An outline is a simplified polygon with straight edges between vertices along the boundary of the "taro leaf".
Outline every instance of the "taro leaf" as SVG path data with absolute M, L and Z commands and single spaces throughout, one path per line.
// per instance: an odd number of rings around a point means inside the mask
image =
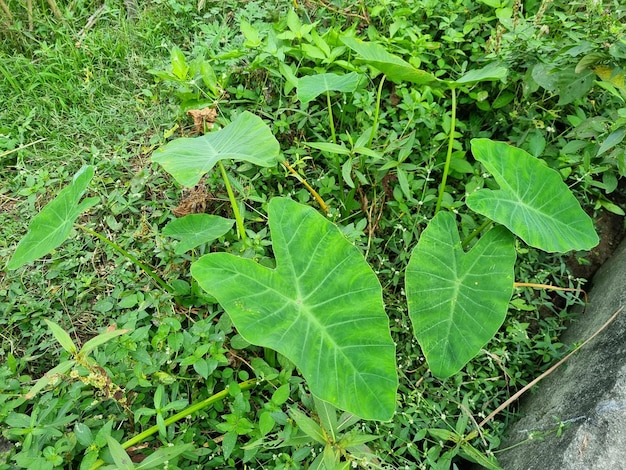
M 71 232 L 75 220 L 82 213 L 99 202 L 99 198 L 95 197 L 86 199 L 79 203 L 89 183 L 94 175 L 94 166 L 84 166 L 75 174 L 71 183 L 66 187 L 33 218 L 29 226 L 29 231 L 19 243 L 7 266 L 9 270 L 16 269 L 47 254 L 62 244 Z
M 581 208 L 578 202 L 556 171 L 549 168 L 543 162 L 524 151 L 502 142 L 495 142 L 488 139 L 473 139 L 471 145 L 473 154 L 494 177 L 501 190 L 482 189 L 468 196 L 466 202 L 470 209 L 486 216 L 495 221 L 504 225 L 528 244 L 548 252 L 566 252 L 572 250 L 588 250 L 595 246 L 599 241 L 591 219 Z
M 389 79 L 397 83 L 407 81 L 416 84 L 429 84 L 435 82 L 441 82 L 433 74 L 417 69 L 401 58 L 388 52 L 384 47 L 378 44 L 369 42 L 365 42 L 359 39 L 350 37 L 342 37 L 341 40 L 345 45 L 359 54 L 365 62 L 384 73 Z
M 180 239 L 179 243 L 175 246 L 175 253 L 180 254 L 184 253 L 198 246 L 212 241 L 225 234 L 232 227 L 234 220 L 208 214 L 190 214 L 170 222 L 164 227 L 162 234 Z
M 298 98 L 302 103 L 307 103 L 311 101 L 321 94 L 331 91 L 346 92 L 354 92 L 359 84 L 360 76 L 355 72 L 343 75 L 339 75 L 332 73 L 325 73 L 316 75 L 306 76 L 298 79 L 298 88 L 297 92 Z
M 407 266 L 405 284 L 409 312 L 414 332 L 433 374 L 440 379 L 444 379 L 458 372 L 494 335 L 505 319 L 509 301 L 513 292 L 515 252 L 513 235 L 501 225 L 489 231 L 466 254 L 462 248 L 454 216 L 446 212 L 440 212 L 431 221 L 422 234 Z
M 192 265 L 191 272 L 202 288 L 215 297 L 224 308 L 243 338 L 250 343 L 274 349 L 288 358 L 300 369 L 314 395 L 340 408 L 366 419 L 389 420 L 394 414 L 397 383 L 395 350 L 382 300 L 382 290 L 378 279 L 357 249 L 343 236 L 338 228 L 313 209 L 285 198 L 273 198 L 269 204 L 269 223 L 277 267 L 272 270 L 246 259 L 225 253 L 212 253 L 204 256 Z
M 152 160 L 158 163 L 183 186 L 192 187 L 196 185 L 204 174 L 211 170 L 218 161 L 224 159 L 232 159 L 238 161 L 244 161 L 260 166 L 269 167 L 276 164 L 279 153 L 279 144 L 273 135 L 269 127 L 257 116 L 249 112 L 245 111 L 223 129 L 193 138 L 180 138 L 176 139 L 154 152 Z

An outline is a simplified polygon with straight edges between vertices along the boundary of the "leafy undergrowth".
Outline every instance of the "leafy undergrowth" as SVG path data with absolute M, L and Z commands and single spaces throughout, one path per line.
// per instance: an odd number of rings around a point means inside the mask
M 5 450 L 0 468 L 350 468 L 452 468 L 469 459 L 497 469 L 494 458 L 513 407 L 482 424 L 485 417 L 569 350 L 557 338 L 581 298 L 571 267 L 591 257 L 584 250 L 552 255 L 516 239 L 514 281 L 563 287 L 571 291 L 515 288 L 505 320 L 492 338 L 461 370 L 444 379 L 433 374 L 416 337 L 405 292 L 405 272 L 414 248 L 438 211 L 453 214 L 460 238 L 469 242 L 485 221 L 466 205 L 466 196 L 502 185 L 470 152 L 472 139 L 505 141 L 542 160 L 559 175 L 588 214 L 595 217 L 607 211 L 621 216 L 619 179 L 626 171 L 624 58 L 623 7 L 593 3 L 534 3 L 396 1 L 355 3 L 227 1 L 216 3 L 163 0 L 140 6 L 136 19 L 128 20 L 123 6 L 74 2 L 62 10 L 63 22 L 37 7 L 32 32 L 22 5 L 9 1 L 14 21 L 2 32 L 0 96 L 4 96 L 0 120 L 0 259 L 5 267 L 34 217 L 87 164 L 95 176 L 84 190 L 96 205 L 78 217 L 63 245 L 23 268 L 0 272 L 0 420 Z M 306 367 L 267 347 L 252 346 L 233 324 L 237 319 L 216 292 L 190 275 L 190 267 L 203 255 L 217 251 L 222 264 L 236 256 L 243 269 L 275 268 L 270 199 L 279 195 L 321 210 L 365 260 L 379 281 L 393 341 L 399 385 L 391 421 L 366 420 L 340 411 L 311 394 L 321 382 L 305 381 Z M 259 117 L 279 146 L 273 164 L 238 157 L 260 149 L 252 134 L 225 145 L 217 136 L 248 112 Z M 183 174 L 170 171 L 160 155 L 205 132 L 212 164 L 187 162 Z M 217 234 L 170 224 L 194 213 L 237 219 Z M 357 408 L 358 397 L 347 390 L 338 402 Z M 182 248 L 179 234 L 186 230 L 197 237 Z M 149 267 L 161 284 L 124 253 Z M 210 109 L 192 119 L 187 110 Z M 221 144 L 238 152 L 223 157 Z M 94 231 L 114 243 L 108 244 L 89 232 Z

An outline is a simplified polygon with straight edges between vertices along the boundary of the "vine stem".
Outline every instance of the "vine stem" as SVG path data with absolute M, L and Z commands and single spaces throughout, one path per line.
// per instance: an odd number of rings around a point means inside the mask
M 439 193 L 435 209 L 435 215 L 440 210 L 447 181 L 452 154 L 454 139 L 456 120 L 456 91 L 453 87 L 451 90 L 452 94 L 452 103 L 449 138 L 447 154 L 442 178 L 439 189 Z
M 195 403 L 178 413 L 165 420 L 163 425 L 168 426 L 177 422 L 184 418 L 209 406 L 216 402 L 225 398 L 229 393 L 229 387 L 223 390 L 202 401 Z M 159 431 L 159 426 L 155 425 L 121 444 L 122 449 L 126 449 L 144 440 Z M 238 386 L 240 390 L 247 390 L 257 385 L 261 381 L 256 378 L 239 383 Z M 105 462 L 102 460 L 98 460 L 91 466 L 90 470 L 94 470 L 102 466 Z
M 165 281 L 151 268 L 146 264 L 141 261 L 120 246 L 99 233 L 85 226 L 78 224 L 74 224 L 74 226 L 97 238 L 115 250 L 149 275 L 158 285 L 169 293 L 173 293 L 174 289 Z
M 235 217 L 238 230 L 240 238 L 245 242 L 246 238 L 246 235 L 242 217 L 241 216 L 238 205 L 236 200 L 227 174 L 224 166 L 220 160 L 218 160 L 218 163 L 220 170 L 229 198 L 233 212 Z
M 307 181 L 290 165 L 286 160 L 282 162 L 283 166 L 289 170 L 306 188 L 313 196 L 316 200 L 322 209 L 326 214 L 329 212 L 329 208 L 317 191 L 309 185 Z

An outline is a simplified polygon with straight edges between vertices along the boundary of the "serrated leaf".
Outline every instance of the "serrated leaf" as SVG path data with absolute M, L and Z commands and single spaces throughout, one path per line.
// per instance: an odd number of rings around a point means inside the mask
M 298 79 L 297 92 L 298 99 L 303 103 L 307 103 L 311 101 L 321 94 L 331 91 L 344 92 L 354 92 L 359 84 L 360 77 L 355 71 L 344 75 L 339 75 L 332 73 L 326 73 L 302 77 Z
M 423 351 L 433 375 L 441 379 L 449 377 L 459 371 L 495 334 L 504 321 L 513 289 L 514 277 L 515 249 L 512 234 L 502 227 L 497 227 L 485 234 L 466 254 L 462 248 L 454 216 L 446 212 L 439 212 L 430 222 L 420 237 L 407 266 L 405 284 L 410 318 L 412 322 L 414 333 Z
M 84 166 L 75 174 L 71 183 L 66 187 L 33 218 L 29 226 L 28 233 L 19 243 L 6 268 L 12 270 L 16 269 L 47 254 L 62 244 L 70 233 L 77 217 L 86 210 L 99 202 L 99 198 L 87 198 L 80 205 L 79 203 L 89 183 L 94 175 L 94 166 Z
M 203 244 L 211 242 L 228 232 L 233 225 L 234 220 L 208 214 L 190 214 L 181 218 L 173 220 L 166 225 L 162 232 L 164 235 L 173 237 L 180 240 L 175 248 L 175 254 L 181 254 L 193 249 Z
M 276 165 L 280 150 L 278 142 L 273 135 L 269 127 L 257 116 L 249 112 L 245 111 L 223 129 L 193 138 L 179 138 L 174 140 L 155 152 L 152 157 L 153 161 L 160 164 L 169 173 L 183 186 L 192 187 L 196 185 L 205 173 L 209 172 L 219 160 L 230 159 L 237 161 L 245 161 L 259 166 L 268 167 Z
M 566 252 L 572 250 L 588 250 L 596 246 L 599 240 L 594 228 L 592 219 L 583 211 L 580 205 L 558 173 L 546 166 L 543 162 L 524 151 L 502 142 L 497 142 L 486 139 L 472 139 L 471 146 L 474 157 L 481 162 L 499 185 L 501 190 L 482 189 L 468 196 L 466 202 L 471 209 L 505 226 L 531 246 L 550 252 Z
M 397 56 L 390 53 L 382 46 L 378 44 L 369 42 L 365 42 L 359 39 L 350 37 L 342 37 L 341 40 L 345 45 L 359 54 L 364 61 L 385 74 L 391 80 L 395 82 L 400 82 L 407 81 L 416 84 L 430 84 L 440 82 L 433 74 L 418 69 L 414 67 L 408 62 Z
M 225 253 L 212 253 L 204 256 L 192 265 L 192 275 L 204 289 L 216 298 L 224 308 L 242 337 L 253 344 L 275 349 L 289 359 L 300 369 L 314 395 L 338 407 L 368 419 L 390 420 L 394 412 L 397 383 L 395 351 L 382 301 L 382 289 L 376 276 L 360 253 L 341 233 L 337 227 L 311 208 L 284 198 L 273 198 L 269 204 L 269 222 L 277 268 L 273 270 L 246 259 Z

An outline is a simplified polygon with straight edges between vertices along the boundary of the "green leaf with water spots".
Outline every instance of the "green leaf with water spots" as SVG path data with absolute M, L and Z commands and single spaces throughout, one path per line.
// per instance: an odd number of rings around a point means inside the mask
M 523 150 L 501 142 L 497 142 L 486 139 L 473 139 L 471 143 L 472 152 L 475 158 L 482 163 L 500 187 L 500 190 L 482 189 L 468 196 L 466 202 L 471 209 L 507 227 L 529 245 L 550 252 L 565 252 L 573 250 L 589 250 L 598 244 L 599 239 L 595 231 L 592 219 L 583 211 L 579 203 L 561 178 L 560 174 Z
M 193 138 L 179 138 L 170 142 L 160 149 L 154 152 L 152 160 L 159 164 L 183 186 L 192 187 L 198 183 L 204 174 L 210 171 L 219 160 L 228 159 L 248 162 L 258 166 L 269 167 L 277 165 L 280 149 L 279 144 L 273 135 L 270 128 L 257 116 L 249 112 L 245 111 L 223 129 Z
M 413 330 L 434 376 L 444 379 L 458 372 L 495 334 L 504 321 L 513 289 L 516 253 L 512 234 L 503 227 L 496 227 L 488 232 L 466 253 L 462 248 L 454 216 L 447 212 L 439 212 L 428 224 L 411 255 L 406 271 L 405 287 Z
M 16 269 L 49 253 L 62 244 L 67 238 L 71 231 L 76 218 L 89 208 L 100 202 L 98 197 L 87 198 L 80 202 L 87 187 L 94 175 L 94 166 L 84 166 L 75 174 L 71 183 L 66 187 L 33 218 L 29 226 L 29 231 L 19 243 L 7 266 L 9 270 Z
M 390 334 L 389 321 L 383 306 L 381 286 L 376 276 L 358 250 L 343 236 L 338 228 L 315 210 L 286 198 L 273 198 L 269 204 L 269 223 L 277 269 L 269 269 L 251 260 L 224 253 L 213 253 L 203 256 L 191 266 L 192 274 L 202 288 L 217 299 L 227 312 L 242 337 L 250 343 L 274 349 L 288 358 L 300 369 L 314 395 L 335 406 L 366 419 L 388 420 L 393 416 L 398 382 L 395 363 L 395 347 Z
M 203 244 L 211 242 L 228 232 L 234 223 L 234 220 L 208 214 L 189 214 L 181 218 L 176 219 L 168 223 L 162 231 L 163 235 L 174 237 L 180 240 L 175 248 L 175 253 L 180 254 L 184 253 Z

